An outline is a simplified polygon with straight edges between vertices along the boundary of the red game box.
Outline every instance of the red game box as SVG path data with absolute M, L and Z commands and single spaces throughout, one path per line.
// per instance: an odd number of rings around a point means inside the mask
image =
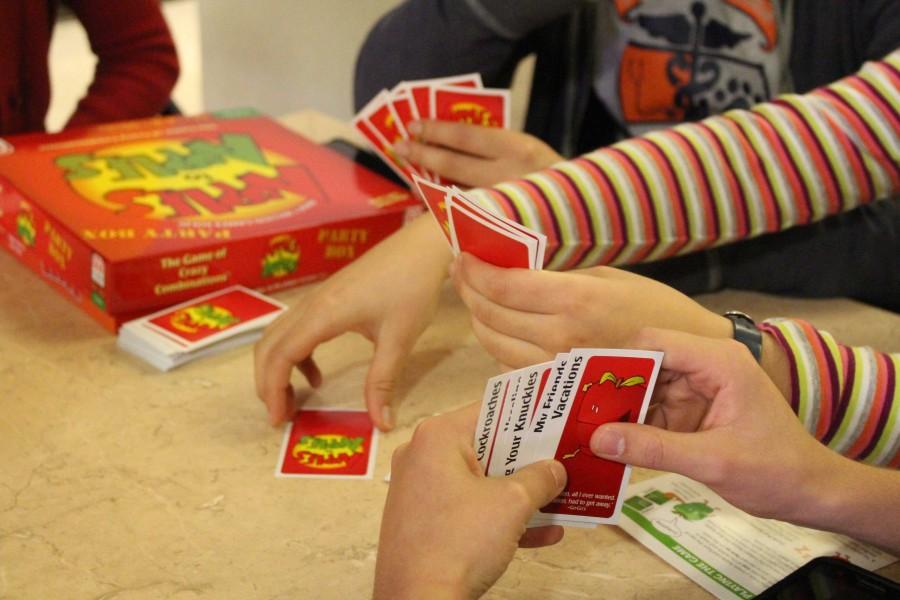
M 423 209 L 409 191 L 333 152 L 313 143 L 268 118 L 245 110 L 194 117 L 163 117 L 92 127 L 55 134 L 31 134 L 0 139 L 0 244 L 111 331 L 122 322 L 205 293 L 239 283 L 266 292 L 315 281 L 351 262 Z

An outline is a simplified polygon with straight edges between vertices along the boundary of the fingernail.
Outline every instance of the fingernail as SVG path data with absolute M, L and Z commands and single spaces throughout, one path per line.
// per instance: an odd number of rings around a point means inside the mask
M 409 123 L 407 127 L 408 132 L 414 136 L 419 136 L 422 132 L 422 124 L 418 121 L 414 121 Z
M 625 449 L 625 439 L 619 432 L 608 430 L 598 430 L 593 434 L 590 444 L 591 450 L 596 456 L 617 457 L 622 455 Z
M 410 149 L 409 144 L 406 140 L 399 140 L 393 145 L 393 149 L 396 154 L 404 158 L 408 157 L 410 153 Z
M 382 421 L 386 427 L 393 427 L 394 423 L 393 422 L 393 416 L 391 407 L 386 405 L 382 409 Z

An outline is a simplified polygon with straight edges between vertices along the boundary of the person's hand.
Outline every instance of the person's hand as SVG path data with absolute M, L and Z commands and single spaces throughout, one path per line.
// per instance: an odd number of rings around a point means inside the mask
M 564 159 L 556 151 L 539 139 L 529 134 L 510 130 L 454 122 L 423 120 L 409 124 L 409 131 L 414 139 L 401 141 L 394 145 L 394 151 L 404 160 L 465 186 L 472 187 L 483 187 L 519 178 L 530 173 L 549 167 Z
M 451 266 L 453 284 L 469 309 L 474 333 L 486 350 L 502 363 L 512 367 L 521 367 L 553 359 L 558 352 L 566 352 L 575 347 L 621 347 L 645 326 L 675 329 L 711 337 L 730 337 L 733 331 L 730 321 L 709 311 L 677 290 L 649 278 L 609 267 L 599 267 L 566 273 L 499 268 L 484 262 L 469 254 L 462 254 Z
M 600 426 L 591 437 L 591 450 L 595 455 L 637 466 L 678 473 L 707 485 L 732 504 L 754 515 L 810 524 L 812 503 L 802 501 L 807 494 L 815 495 L 847 461 L 815 440 L 803 427 L 770 379 L 741 344 L 733 340 L 715 340 L 668 330 L 647 329 L 639 333 L 630 347 L 663 351 L 665 356 L 645 425 L 615 423 Z
M 357 260 L 333 275 L 309 296 L 275 320 L 267 329 L 255 349 L 256 392 L 267 407 L 271 424 L 276 425 L 291 417 L 294 409 L 294 391 L 289 379 L 293 368 L 297 366 L 314 388 L 321 384 L 321 373 L 312 356 L 315 347 L 345 332 L 359 332 L 375 344 L 374 353 L 365 384 L 364 396 L 371 420 L 382 430 L 393 427 L 391 403 L 398 375 L 405 359 L 433 315 L 451 255 L 434 220 L 426 214 L 379 244 Z
M 375 576 L 375 598 L 478 598 L 505 572 L 518 546 L 529 547 L 548 545 L 559 541 L 564 533 L 559 525 L 526 530 L 525 525 L 534 512 L 563 491 L 567 473 L 560 462 L 549 460 L 531 464 L 509 477 L 487 479 L 480 470 L 472 446 L 473 436 L 480 405 L 476 403 L 458 411 L 425 420 L 417 428 L 410 442 L 396 449 L 392 460 L 391 481 L 382 521 Z

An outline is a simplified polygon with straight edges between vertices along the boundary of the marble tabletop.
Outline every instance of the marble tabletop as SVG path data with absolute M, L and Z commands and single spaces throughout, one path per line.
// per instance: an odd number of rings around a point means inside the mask
M 436 319 L 416 347 L 401 382 L 398 429 L 380 438 L 372 481 L 277 479 L 273 476 L 283 430 L 270 428 L 254 391 L 251 347 L 241 347 L 163 374 L 116 349 L 114 338 L 7 254 L 0 251 L 0 599 L 289 599 L 316 592 L 316 598 L 364 598 L 371 588 L 380 514 L 387 486 L 383 481 L 393 448 L 408 439 L 417 422 L 428 415 L 478 400 L 485 380 L 501 368 L 476 344 L 463 306 L 448 286 Z M 614 526 L 569 531 L 561 545 L 521 552 L 487 598 L 703 598 L 709 595 Z M 760 318 L 784 314 L 806 318 L 846 342 L 900 351 L 900 316 L 845 300 L 799 300 L 728 291 L 700 298 L 716 312 L 738 307 Z M 361 389 L 372 348 L 363 338 L 348 334 L 322 346 L 316 354 L 326 383 L 306 400 L 310 406 L 362 407 Z M 307 111 L 286 117 L 284 122 L 320 141 L 341 130 L 339 123 Z M 276 294 L 278 299 L 291 304 L 312 290 L 309 286 Z M 900 564 L 885 571 L 900 580 Z M 637 469 L 635 479 L 653 474 Z

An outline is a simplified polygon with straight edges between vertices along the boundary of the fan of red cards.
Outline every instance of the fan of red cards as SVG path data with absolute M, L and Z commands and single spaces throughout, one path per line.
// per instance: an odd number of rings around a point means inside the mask
M 489 380 L 485 389 L 474 439 L 475 452 L 480 465 L 487 476 L 509 476 L 526 465 L 545 459 L 556 459 L 565 466 L 569 478 L 562 494 L 532 517 L 528 527 L 551 525 L 586 527 L 617 523 L 630 471 L 630 466 L 594 456 L 588 447 L 591 436 L 599 425 L 612 422 L 643 423 L 663 356 L 660 352 L 606 349 L 575 349 L 558 355 L 555 360 L 499 375 Z
M 539 270 L 543 268 L 546 240 L 546 236 L 522 225 L 485 209 L 472 200 L 461 190 L 454 186 L 447 186 L 427 181 L 413 174 L 413 180 L 419 194 L 440 226 L 454 253 L 467 252 L 490 264 L 506 268 L 525 268 Z
M 504 89 L 485 89 L 479 73 L 451 77 L 401 82 L 391 90 L 382 90 L 354 118 L 353 124 L 369 142 L 380 158 L 412 187 L 413 175 L 439 184 L 443 181 L 438 175 L 404 162 L 393 151 L 393 146 L 396 142 L 412 138 L 407 129 L 410 122 L 425 119 L 470 123 L 489 127 L 508 128 L 510 120 L 509 113 L 510 100 L 509 91 Z

